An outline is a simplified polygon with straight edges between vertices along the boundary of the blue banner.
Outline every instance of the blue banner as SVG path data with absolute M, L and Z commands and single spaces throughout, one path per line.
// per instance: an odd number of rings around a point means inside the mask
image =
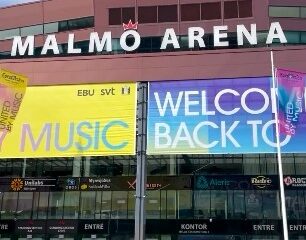
M 275 124 L 274 113 L 276 104 L 271 86 L 272 81 L 270 77 L 260 77 L 256 78 L 219 79 L 207 80 L 196 80 L 174 81 L 156 82 L 150 83 L 149 92 L 147 150 L 149 154 L 176 154 L 185 153 L 194 154 L 259 153 L 276 153 L 276 147 Z M 301 152 L 306 152 L 306 146 L 304 142 L 306 138 L 306 121 L 301 121 L 300 126 L 300 132 L 293 136 L 287 135 L 281 137 L 281 150 L 286 153 Z M 305 110 L 301 115 L 301 120 L 305 119 Z M 304 110 L 306 104 L 302 102 Z

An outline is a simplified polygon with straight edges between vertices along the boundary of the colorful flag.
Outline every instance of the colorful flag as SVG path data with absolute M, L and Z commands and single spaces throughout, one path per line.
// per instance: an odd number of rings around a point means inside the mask
M 7 70 L 1 69 L 0 72 L 0 149 L 5 137 L 8 133 L 12 131 L 13 123 L 16 117 L 26 90 L 27 82 L 28 79 L 25 76 L 14 73 Z
M 294 136 L 298 130 L 298 126 L 300 123 L 300 116 L 303 110 L 302 104 L 303 104 L 304 93 L 305 85 L 305 74 L 297 72 L 281 69 L 277 69 L 276 74 L 278 93 L 279 120 L 279 126 L 280 134 Z

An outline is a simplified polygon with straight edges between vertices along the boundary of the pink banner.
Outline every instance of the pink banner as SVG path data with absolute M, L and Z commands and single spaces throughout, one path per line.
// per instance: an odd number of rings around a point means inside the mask
M 302 107 L 304 95 L 305 83 L 305 74 L 303 73 L 280 69 L 277 69 L 276 74 L 277 81 L 278 85 L 278 93 L 279 115 L 279 124 L 280 134 L 289 135 L 291 136 L 295 135 L 297 130 L 300 123 L 300 116 L 303 111 L 303 107 Z

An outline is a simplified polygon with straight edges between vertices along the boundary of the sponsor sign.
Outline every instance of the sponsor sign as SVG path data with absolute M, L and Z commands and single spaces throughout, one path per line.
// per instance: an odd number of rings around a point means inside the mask
M 276 176 L 256 176 L 238 175 L 232 176 L 216 175 L 206 176 L 200 175 L 196 175 L 194 182 L 195 189 L 200 190 L 224 190 L 228 189 L 233 190 L 250 190 L 263 189 L 274 190 L 278 189 L 278 181 Z
M 135 151 L 136 84 L 124 83 L 118 83 L 114 84 L 105 84 L 39 87 L 31 87 L 27 89 L 27 93 L 23 101 L 23 106 L 20 110 L 14 124 L 14 128 L 2 143 L 0 158 L 37 157 L 64 157 L 102 155 L 133 155 Z
M 167 177 L 150 177 L 150 175 L 147 179 L 146 188 L 146 190 L 178 190 L 191 189 L 192 185 L 192 184 L 190 176 Z M 136 178 L 130 178 L 126 180 L 126 185 L 128 188 L 128 190 L 136 190 Z
M 99 190 L 100 191 L 111 190 L 112 184 L 112 179 L 110 178 L 81 178 L 80 181 L 80 190 L 85 191 L 95 191 Z
M 218 154 L 271 153 L 276 153 L 275 121 L 273 112 L 275 111 L 275 101 L 273 91 L 270 86 L 271 79 L 267 77 L 252 78 L 226 79 L 155 82 L 150 83 L 149 93 L 147 150 L 148 154 Z M 300 131 L 293 136 L 287 135 L 280 138 L 283 153 L 298 152 L 306 152 L 306 145 L 302 143 L 306 136 L 306 124 L 299 124 Z M 305 110 L 300 115 L 300 122 L 305 116 Z M 304 110 L 306 103 L 303 103 Z
M 21 191 L 48 191 L 56 186 L 56 183 L 57 179 L 48 179 L 30 178 L 15 178 L 11 180 L 11 185 L 10 183 L 11 190 L 16 192 Z
M 79 190 L 79 178 L 71 177 L 67 178 L 58 178 L 57 183 L 56 189 L 62 191 L 72 191 Z
M 273 183 L 271 178 L 263 176 L 258 176 L 256 177 L 252 177 L 251 180 L 252 185 L 259 189 L 265 189 L 269 188 L 272 184 Z
M 284 176 L 284 183 L 286 188 L 306 188 L 306 176 Z

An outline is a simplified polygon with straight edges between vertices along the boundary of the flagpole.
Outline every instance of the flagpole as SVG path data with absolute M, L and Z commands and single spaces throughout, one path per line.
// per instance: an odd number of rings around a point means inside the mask
M 278 115 L 277 99 L 276 92 L 275 72 L 274 61 L 274 54 L 272 49 L 271 52 L 271 60 L 272 74 L 272 78 L 273 96 L 275 101 L 274 108 L 274 116 L 276 123 L 276 133 L 277 153 L 278 164 L 279 176 L 280 187 L 281 205 L 282 219 L 284 240 L 289 240 L 288 233 L 288 229 L 287 216 L 286 207 L 285 194 L 284 185 L 283 174 L 282 161 L 281 152 L 280 139 Z

